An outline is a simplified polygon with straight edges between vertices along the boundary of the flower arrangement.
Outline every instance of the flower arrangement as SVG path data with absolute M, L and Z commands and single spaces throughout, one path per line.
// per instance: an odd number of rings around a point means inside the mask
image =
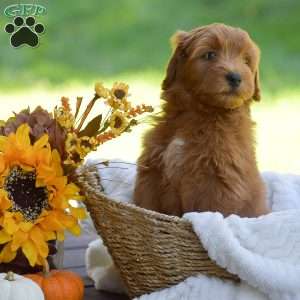
M 116 82 L 110 90 L 100 83 L 96 83 L 94 97 L 83 110 L 83 97 L 77 97 L 75 112 L 71 109 L 69 98 L 62 97 L 60 106 L 55 108 L 53 114 L 40 107 L 31 112 L 29 108 L 24 110 L 5 121 L 1 121 L 0 128 L 0 257 L 0 263 L 8 263 L 13 261 L 20 253 L 25 256 L 30 266 L 44 265 L 49 253 L 49 241 L 63 240 L 66 229 L 74 235 L 80 235 L 79 220 L 86 217 L 85 209 L 76 205 L 76 201 L 84 200 L 79 187 L 74 183 L 72 176 L 77 167 L 83 162 L 88 153 L 95 150 L 102 144 L 126 132 L 139 123 L 137 116 L 146 113 L 153 112 L 152 107 L 144 105 L 133 107 L 128 99 L 128 85 Z M 104 106 L 103 112 L 86 122 L 97 101 L 101 101 Z

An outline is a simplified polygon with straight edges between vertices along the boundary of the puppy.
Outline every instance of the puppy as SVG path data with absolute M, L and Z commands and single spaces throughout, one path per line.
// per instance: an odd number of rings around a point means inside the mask
M 244 30 L 220 24 L 213 24 L 185 32 L 177 32 L 173 38 L 175 50 L 167 68 L 167 73 L 162 85 L 162 98 L 166 101 L 163 108 L 164 114 L 158 119 L 155 127 L 145 136 L 143 152 L 138 161 L 138 171 L 133 201 L 139 206 L 167 214 L 180 216 L 184 213 L 194 211 L 218 211 L 224 215 L 235 214 L 245 217 L 254 217 L 268 213 L 265 194 L 265 188 L 256 165 L 255 146 L 253 135 L 253 124 L 251 120 L 249 107 L 253 99 L 259 102 L 260 92 L 258 70 L 260 54 L 259 49 Z

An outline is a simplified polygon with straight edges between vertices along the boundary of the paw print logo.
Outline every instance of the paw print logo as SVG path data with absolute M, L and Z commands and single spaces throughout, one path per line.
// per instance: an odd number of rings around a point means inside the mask
M 11 35 L 10 41 L 12 46 L 16 48 L 22 45 L 26 44 L 29 46 L 34 47 L 38 46 L 39 42 L 39 34 L 43 33 L 45 29 L 43 24 L 39 23 L 36 24 L 36 19 L 32 16 L 30 16 L 25 19 L 25 21 L 23 17 L 18 16 L 14 19 L 13 23 L 8 23 L 5 27 L 5 31 Z

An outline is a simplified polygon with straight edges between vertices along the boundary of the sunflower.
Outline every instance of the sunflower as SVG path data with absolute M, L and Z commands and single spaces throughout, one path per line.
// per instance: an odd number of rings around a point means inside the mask
M 109 94 L 109 91 L 105 88 L 101 82 L 97 82 L 95 85 L 95 92 L 98 97 L 103 98 L 107 98 Z
M 111 116 L 109 122 L 112 133 L 117 136 L 118 135 L 119 135 L 126 129 L 128 125 L 128 121 L 126 118 L 126 114 L 125 114 L 120 111 L 116 110 Z
M 127 84 L 120 82 L 115 82 L 111 90 L 111 93 L 113 97 L 119 100 L 123 100 L 123 99 L 127 98 L 128 94 L 129 86 Z
M 91 151 L 95 151 L 97 149 L 98 143 L 95 137 L 84 136 L 80 137 L 76 134 L 76 133 L 72 132 L 67 134 L 67 138 L 65 144 L 65 149 L 67 154 L 67 158 L 64 160 L 64 164 L 67 165 L 79 166 L 83 161 L 83 160 Z
M 0 244 L 4 245 L 0 253 L 0 263 L 7 263 L 15 258 L 19 249 L 23 252 L 31 266 L 42 265 L 49 252 L 47 240 L 63 240 L 65 228 L 75 235 L 81 234 L 78 220 L 85 217 L 85 209 L 71 206 L 70 200 L 83 200 L 79 193 L 79 188 L 73 183 L 69 183 L 67 178 L 63 173 L 60 156 L 57 150 L 51 150 L 47 133 L 32 144 L 30 137 L 30 129 L 27 124 L 23 124 L 13 133 L 8 136 L 0 136 Z

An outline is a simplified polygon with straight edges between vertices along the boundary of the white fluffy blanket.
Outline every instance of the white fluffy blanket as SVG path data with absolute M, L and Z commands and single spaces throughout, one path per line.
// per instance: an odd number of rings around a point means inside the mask
M 189 278 L 177 285 L 139 298 L 141 300 L 152 300 L 156 299 L 173 300 L 194 300 L 198 299 L 213 300 L 217 299 L 228 300 L 238 299 L 243 300 L 293 300 L 300 300 L 300 176 L 274 173 L 262 173 L 267 186 L 269 203 L 273 213 L 259 218 L 242 218 L 232 215 L 224 219 L 220 213 L 188 213 L 184 217 L 192 222 L 194 230 L 211 257 L 218 264 L 241 278 L 241 284 L 201 275 Z M 91 243 L 86 253 L 86 265 L 89 276 L 94 280 L 96 288 L 117 292 L 124 291 L 122 283 L 110 257 L 100 239 Z M 130 201 L 135 177 L 135 166 L 116 162 L 110 164 L 115 168 L 101 168 L 100 172 L 103 179 L 103 183 L 106 193 L 116 199 L 123 201 Z M 90 230 L 94 230 L 91 221 L 85 224 Z

